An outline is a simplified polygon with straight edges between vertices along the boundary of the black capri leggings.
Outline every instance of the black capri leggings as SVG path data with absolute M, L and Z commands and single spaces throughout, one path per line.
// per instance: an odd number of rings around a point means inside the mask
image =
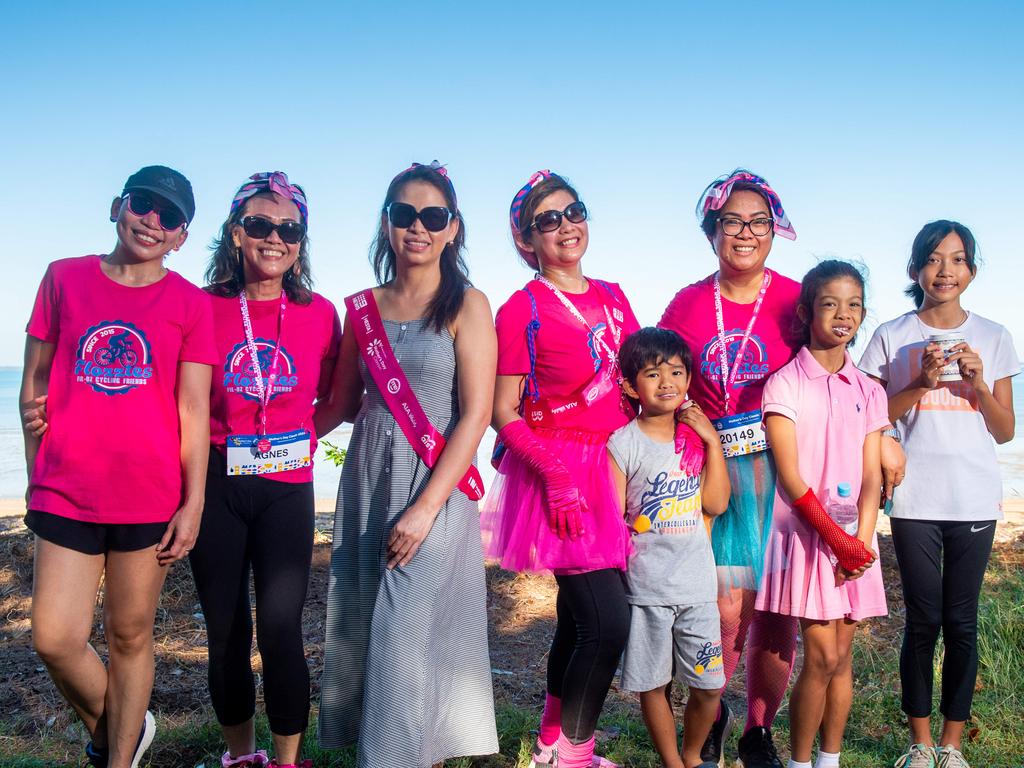
M 226 476 L 226 458 L 216 449 L 211 449 L 204 510 L 199 536 L 189 558 L 207 628 L 210 695 L 219 722 L 225 726 L 239 725 L 255 715 L 255 684 L 250 661 L 253 629 L 249 595 L 249 573 L 252 569 L 256 602 L 257 643 L 262 658 L 265 707 L 271 731 L 282 736 L 302 733 L 307 727 L 310 704 L 310 687 L 302 634 L 302 610 L 306 595 L 312 555 L 314 516 L 313 483 L 287 483 L 256 476 Z
M 996 521 L 965 522 L 925 521 L 894 518 L 891 522 L 892 536 L 901 576 L 906 612 L 906 622 L 900 660 L 903 712 L 912 717 L 927 717 L 931 715 L 933 683 L 933 658 L 940 629 L 944 642 L 940 711 L 948 721 L 964 721 L 969 719 L 978 666 L 977 621 L 980 590 L 992 547 Z
M 592 736 L 628 635 L 630 624 L 630 608 L 626 598 L 622 572 L 613 568 L 573 575 L 556 575 L 558 594 L 556 603 L 557 625 L 549 657 L 547 686 L 549 693 L 561 699 L 561 721 L 563 733 L 574 743 L 582 743 Z

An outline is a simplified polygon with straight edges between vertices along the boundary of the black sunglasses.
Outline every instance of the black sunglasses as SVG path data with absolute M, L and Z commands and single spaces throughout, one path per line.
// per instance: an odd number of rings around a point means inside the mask
M 572 223 L 581 223 L 589 217 L 586 207 L 582 201 L 576 201 L 565 208 L 564 211 L 548 210 L 536 215 L 533 221 L 526 229 L 524 233 L 532 229 L 545 233 L 557 230 L 561 225 L 563 217 Z
M 417 217 L 427 230 L 433 232 L 440 232 L 447 227 L 453 215 L 447 207 L 437 206 L 426 207 L 418 211 L 410 204 L 399 202 L 392 202 L 386 208 L 388 219 L 392 226 L 403 229 L 412 226 Z
M 122 199 L 127 199 L 129 210 L 138 217 L 142 217 L 155 210 L 158 214 L 161 228 L 168 232 L 178 229 L 186 224 L 185 216 L 176 208 L 162 201 L 158 204 L 155 198 L 144 192 L 134 191 L 125 195 Z
M 279 224 L 275 224 L 270 220 L 261 216 L 251 215 L 243 217 L 241 225 L 246 235 L 254 239 L 265 239 L 276 230 L 281 240 L 287 244 L 295 244 L 300 242 L 306 234 L 306 229 L 304 224 L 294 221 L 285 221 Z

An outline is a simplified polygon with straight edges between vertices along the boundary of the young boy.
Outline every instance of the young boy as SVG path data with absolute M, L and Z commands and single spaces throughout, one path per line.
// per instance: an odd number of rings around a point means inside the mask
M 646 327 L 626 339 L 620 353 L 624 392 L 642 405 L 639 418 L 612 434 L 608 444 L 611 468 L 633 533 L 634 550 L 626 575 L 628 599 L 632 606 L 630 635 L 622 663 L 621 688 L 638 692 L 645 722 L 665 768 L 717 768 L 714 763 L 701 761 L 700 750 L 718 713 L 723 678 L 715 564 L 703 515 L 716 516 L 725 512 L 731 489 L 717 433 L 696 404 L 686 400 L 692 357 L 682 337 L 672 331 Z M 671 703 L 672 677 L 688 684 L 690 693 L 684 713 L 682 757 L 677 747 L 675 721 Z M 681 456 L 675 451 L 676 413 L 681 406 L 678 428 L 690 443 Z M 696 450 L 704 449 L 703 471 L 686 460 Z

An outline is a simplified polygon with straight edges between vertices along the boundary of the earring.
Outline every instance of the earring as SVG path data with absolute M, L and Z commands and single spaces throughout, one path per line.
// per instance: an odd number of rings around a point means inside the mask
M 240 249 L 240 241 L 237 237 L 233 237 L 233 244 L 236 249 Z

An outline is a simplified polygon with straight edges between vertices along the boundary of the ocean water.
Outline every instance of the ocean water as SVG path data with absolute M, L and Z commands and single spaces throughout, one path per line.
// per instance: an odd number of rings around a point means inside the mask
M 25 494 L 26 474 L 18 405 L 21 376 L 20 368 L 0 368 L 0 498 L 20 498 Z M 1004 498 L 1024 498 L 1024 377 L 1014 389 L 1014 408 L 1017 418 L 1017 438 L 996 448 L 1002 474 Z M 314 458 L 315 491 L 317 499 L 332 499 L 336 496 L 341 470 L 324 457 L 324 452 L 321 447 Z M 493 432 L 489 429 L 482 442 L 478 457 L 478 463 L 485 485 L 489 487 L 493 474 L 488 459 L 493 442 Z M 325 438 L 342 449 L 347 447 L 351 431 L 351 425 L 344 425 Z

